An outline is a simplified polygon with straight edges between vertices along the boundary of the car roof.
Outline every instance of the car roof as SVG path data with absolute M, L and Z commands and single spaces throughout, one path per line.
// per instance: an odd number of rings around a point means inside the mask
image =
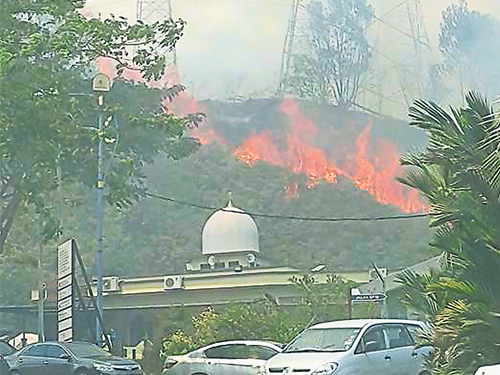
M 199 351 L 204 350 L 210 348 L 214 346 L 227 345 L 237 344 L 254 345 L 258 345 L 273 346 L 279 349 L 283 348 L 282 347 L 282 344 L 275 342 L 268 341 L 262 340 L 232 340 L 230 341 L 226 341 L 216 342 L 209 345 L 207 345 L 196 350 L 194 351 Z
M 328 322 L 320 323 L 310 327 L 309 329 L 319 329 L 342 328 L 362 328 L 368 324 L 383 323 L 400 323 L 417 325 L 422 326 L 426 324 L 420 321 L 413 320 L 393 319 L 354 319 L 352 320 L 345 320 Z

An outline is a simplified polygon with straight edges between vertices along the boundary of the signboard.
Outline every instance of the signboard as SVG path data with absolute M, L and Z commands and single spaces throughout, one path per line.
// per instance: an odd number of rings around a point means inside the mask
M 62 244 L 58 247 L 58 282 L 57 293 L 58 299 L 57 303 L 58 311 L 57 315 L 58 319 L 58 341 L 72 341 L 73 335 L 73 329 L 72 325 L 73 321 L 73 269 L 74 263 L 73 258 L 74 250 L 73 252 L 74 240 L 70 239 Z
M 378 302 L 382 301 L 387 298 L 387 295 L 382 293 L 375 293 L 373 294 L 362 294 L 352 295 L 351 299 L 353 303 L 354 302 Z

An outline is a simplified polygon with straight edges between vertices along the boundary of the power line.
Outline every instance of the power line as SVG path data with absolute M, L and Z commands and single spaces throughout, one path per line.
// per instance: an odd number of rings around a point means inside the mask
M 268 214 L 245 211 L 246 212 L 204 205 L 162 196 L 154 193 L 145 193 L 146 196 L 162 200 L 168 202 L 203 210 L 213 211 L 218 210 L 226 212 L 241 214 L 246 214 L 254 217 L 258 217 L 272 219 L 295 220 L 300 221 L 323 222 L 357 222 L 401 220 L 423 218 L 431 216 L 431 214 L 427 213 L 403 215 L 388 216 L 370 217 L 354 217 L 332 218 L 310 217 L 291 215 L 284 215 Z

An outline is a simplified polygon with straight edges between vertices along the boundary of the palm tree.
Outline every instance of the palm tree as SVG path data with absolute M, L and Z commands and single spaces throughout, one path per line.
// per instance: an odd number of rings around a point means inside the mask
M 398 280 L 407 287 L 407 294 L 414 307 L 418 307 L 431 324 L 431 330 L 422 338 L 434 348 L 428 362 L 433 374 L 446 375 L 472 373 L 481 364 L 499 362 L 500 324 L 500 278 L 496 277 L 500 269 L 500 153 L 500 133 L 499 118 L 485 99 L 474 93 L 469 93 L 466 98 L 466 107 L 457 110 L 451 107 L 448 113 L 433 102 L 417 101 L 410 109 L 411 124 L 428 132 L 429 142 L 425 150 L 403 156 L 400 163 L 410 167 L 410 171 L 400 182 L 420 191 L 430 201 L 430 226 L 436 230 L 431 246 L 445 255 L 446 265 L 442 273 L 423 276 L 408 272 Z

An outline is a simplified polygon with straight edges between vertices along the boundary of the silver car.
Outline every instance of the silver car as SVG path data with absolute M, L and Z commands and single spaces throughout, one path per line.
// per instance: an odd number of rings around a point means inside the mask
M 353 320 L 330 322 L 318 324 L 307 329 L 300 334 L 277 355 L 272 358 L 266 363 L 264 373 L 268 375 L 410 375 L 431 375 L 424 367 L 424 358 L 429 352 L 429 347 L 415 347 L 415 340 L 416 332 L 421 329 L 426 329 L 425 323 L 419 321 L 378 319 Z
M 203 347 L 184 355 L 172 356 L 168 356 L 165 361 L 162 375 L 255 375 L 259 374 L 266 361 L 282 351 L 281 345 L 277 343 L 262 341 L 240 340 L 242 341 L 228 341 L 216 343 Z

